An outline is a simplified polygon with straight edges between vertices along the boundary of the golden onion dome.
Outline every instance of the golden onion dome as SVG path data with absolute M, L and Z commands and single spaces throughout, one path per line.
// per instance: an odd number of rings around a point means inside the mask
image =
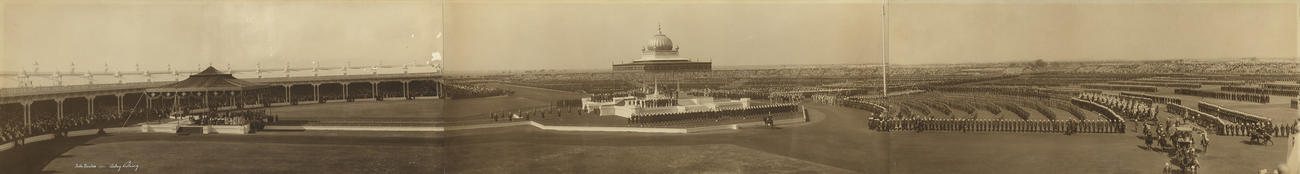
M 655 51 L 670 51 L 674 50 L 672 40 L 665 35 L 661 33 L 655 35 L 646 42 L 645 48 L 646 50 Z

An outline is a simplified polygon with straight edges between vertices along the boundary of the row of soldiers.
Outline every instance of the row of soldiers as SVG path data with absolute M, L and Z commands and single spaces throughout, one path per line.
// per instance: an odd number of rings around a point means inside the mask
M 1218 130 L 1223 128 L 1227 124 L 1231 124 L 1231 122 L 1221 119 L 1213 115 L 1203 112 L 1192 109 L 1185 106 L 1175 104 L 1171 104 L 1166 107 L 1166 111 L 1183 119 L 1191 122 L 1207 129 L 1214 130 Z
M 445 84 L 444 93 L 446 97 L 453 98 L 470 98 L 485 97 L 506 95 L 510 95 L 514 93 L 514 91 L 511 91 L 502 89 L 472 85 L 463 85 Z
M 1300 124 L 1300 121 L 1290 125 L 1276 125 L 1269 122 L 1262 122 L 1248 123 L 1225 125 L 1225 126 L 1221 134 L 1225 135 L 1246 136 L 1253 134 L 1261 134 L 1277 136 L 1283 136 L 1279 134 L 1283 134 L 1288 135 L 1293 133 L 1300 132 L 1296 124 Z
M 798 94 L 778 94 L 772 93 L 774 94 L 769 94 L 768 99 L 769 99 L 782 102 L 795 102 L 804 100 L 806 98 L 802 95 Z
M 850 99 L 840 100 L 839 105 L 845 107 L 859 109 L 869 111 L 873 113 L 881 114 L 885 111 L 884 107 L 874 103 L 869 102 Z
M 1230 109 L 1217 105 L 1204 102 L 1199 102 L 1197 106 L 1199 111 L 1210 114 L 1213 114 L 1219 116 L 1223 119 L 1229 120 L 1233 122 L 1241 123 L 1264 122 L 1269 122 L 1273 121 L 1269 118 L 1255 115 Z
M 1124 122 L 1112 120 L 1012 120 L 990 119 L 946 119 L 924 118 L 907 118 L 903 119 L 887 118 L 880 118 L 872 117 L 870 125 L 873 129 L 881 131 L 907 130 L 922 131 L 930 130 L 941 131 L 994 131 L 1017 132 L 1061 132 L 1069 134 L 1082 132 L 1101 133 L 1123 133 L 1125 129 Z
M 1239 101 L 1253 102 L 1258 103 L 1268 103 L 1270 99 L 1267 95 L 1246 94 L 1238 93 L 1230 93 L 1207 91 L 1188 89 L 1176 89 L 1173 91 L 1177 94 L 1204 97 L 1223 99 Z
M 746 117 L 751 115 L 780 113 L 797 111 L 799 105 L 791 104 L 775 104 L 771 105 L 759 106 L 745 108 L 720 110 L 714 111 L 703 111 L 687 112 L 665 113 L 643 114 L 632 115 L 628 120 L 628 124 L 659 124 L 669 122 L 681 121 L 685 120 L 689 121 L 706 120 L 717 120 L 732 117 Z
M 1173 97 L 1159 96 L 1141 93 L 1137 93 L 1121 92 L 1121 95 L 1126 96 L 1130 96 L 1149 99 L 1150 100 L 1154 102 L 1163 103 L 1171 103 L 1176 104 L 1181 103 L 1181 99 Z
M 1150 92 L 1156 92 L 1157 88 L 1153 87 L 1143 86 L 1136 86 L 1116 85 L 1095 85 L 1086 84 L 1079 86 L 1083 88 L 1093 89 L 1112 90 L 1125 91 L 1129 91 Z
M 1295 96 L 1300 95 L 1300 91 L 1294 90 L 1275 89 L 1259 88 L 1242 87 L 1232 86 L 1225 86 L 1220 88 L 1222 91 L 1241 92 L 1259 94 L 1272 95 Z
M 1150 99 L 1128 96 L 1104 94 L 1100 93 L 1081 93 L 1078 98 L 1100 104 L 1111 109 L 1127 119 L 1138 120 L 1155 120 L 1158 113 L 1157 107 Z
M 1077 94 L 1077 91 L 1066 91 L 1054 89 L 1033 87 L 1024 87 L 1002 86 L 979 86 L 975 87 L 951 87 L 943 88 L 944 91 L 961 92 L 969 92 L 992 93 L 1019 96 L 1042 98 L 1047 98 L 1064 97 L 1061 95 L 1070 95 Z
M 1200 88 L 1201 86 L 1200 84 L 1190 83 L 1185 83 L 1163 82 L 1156 82 L 1134 81 L 1113 81 L 1107 83 L 1114 84 L 1127 85 L 1150 86 L 1170 87 L 1191 88 Z
M 583 114 L 582 109 L 571 107 L 561 107 L 549 106 L 547 107 L 537 108 L 525 110 L 513 111 L 493 112 L 488 114 L 493 121 L 513 121 L 516 119 L 531 120 L 535 117 L 542 119 L 546 119 L 548 115 L 554 118 L 560 118 L 566 113 Z
M 815 94 L 814 94 L 809 98 L 813 101 L 819 102 L 822 103 L 834 104 L 838 103 L 841 99 L 842 97 L 838 95 Z

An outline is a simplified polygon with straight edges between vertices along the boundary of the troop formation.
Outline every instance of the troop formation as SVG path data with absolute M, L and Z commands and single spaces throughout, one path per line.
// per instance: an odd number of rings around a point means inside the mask
M 1097 103 L 1106 106 L 1121 115 L 1120 116 L 1132 120 L 1140 121 L 1151 120 L 1156 120 L 1156 114 L 1159 112 L 1156 106 L 1150 99 L 1120 95 L 1114 95 L 1099 93 L 1082 93 L 1077 98 Z
M 1175 89 L 1174 92 L 1181 95 L 1187 95 L 1203 97 L 1241 101 L 1260 103 L 1267 103 L 1270 101 L 1270 97 L 1266 95 L 1249 94 L 1235 93 L 1230 93 L 1210 91 L 1197 90 L 1191 89 Z
M 888 131 L 911 130 L 919 132 L 928 131 L 958 131 L 965 132 L 969 131 L 992 132 L 1035 132 L 1072 134 L 1077 133 L 1123 133 L 1126 129 L 1124 122 L 1112 120 L 1013 120 L 991 119 L 944 119 L 922 118 L 870 118 L 871 120 L 868 124 L 872 129 L 880 131 Z
M 626 121 L 631 125 L 651 125 L 671 123 L 676 123 L 682 121 L 713 121 L 735 117 L 739 117 L 743 119 L 754 116 L 798 111 L 799 106 L 795 104 L 770 104 L 772 105 L 753 106 L 746 108 L 729 109 L 710 111 L 686 112 L 643 114 L 634 115 Z
M 1156 92 L 1157 88 L 1153 87 L 1141 86 L 1119 85 L 1113 85 L 1091 84 L 1079 85 L 1083 88 L 1094 89 L 1109 90 L 1126 91 L 1149 92 Z
M 445 85 L 444 97 L 453 98 L 470 98 L 485 97 L 505 95 L 509 95 L 513 93 L 512 91 L 476 85 L 471 85 L 455 84 L 449 83 Z

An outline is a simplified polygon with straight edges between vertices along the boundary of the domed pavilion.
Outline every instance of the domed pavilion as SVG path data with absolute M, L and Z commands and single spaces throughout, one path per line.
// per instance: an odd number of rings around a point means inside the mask
M 695 62 L 687 58 L 679 56 L 679 47 L 674 46 L 672 40 L 664 34 L 661 27 L 659 32 L 649 39 L 646 44 L 642 49 L 642 56 L 630 63 L 620 64 L 613 65 L 614 71 L 627 72 L 676 72 L 711 71 L 712 62 Z

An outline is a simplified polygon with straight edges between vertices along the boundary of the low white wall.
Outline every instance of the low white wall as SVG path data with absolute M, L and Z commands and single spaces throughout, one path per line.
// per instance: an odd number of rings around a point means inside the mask
M 164 124 L 151 125 L 147 124 L 142 124 L 140 127 L 140 132 L 145 133 L 176 133 L 177 131 L 177 125 L 173 124 L 168 124 L 164 123 Z
M 530 121 L 529 123 L 535 127 L 545 130 L 568 131 L 588 131 L 611 132 L 631 132 L 654 133 L 687 133 L 687 129 L 671 128 L 646 128 L 624 127 L 601 127 L 579 126 L 549 126 Z
M 437 131 L 465 130 L 473 129 L 492 128 L 505 127 L 530 125 L 534 123 L 531 121 L 524 121 L 520 122 L 512 122 L 504 123 L 484 124 L 473 125 L 455 126 L 451 126 L 443 128 Z
M 247 134 L 251 132 L 251 128 L 247 125 L 214 125 L 210 126 L 206 126 L 205 129 L 206 129 L 205 133 L 210 134 Z
M 294 126 L 272 125 L 264 126 L 264 130 L 283 130 L 294 131 L 317 130 L 344 131 L 443 131 L 444 128 L 440 127 L 409 127 L 387 126 Z

